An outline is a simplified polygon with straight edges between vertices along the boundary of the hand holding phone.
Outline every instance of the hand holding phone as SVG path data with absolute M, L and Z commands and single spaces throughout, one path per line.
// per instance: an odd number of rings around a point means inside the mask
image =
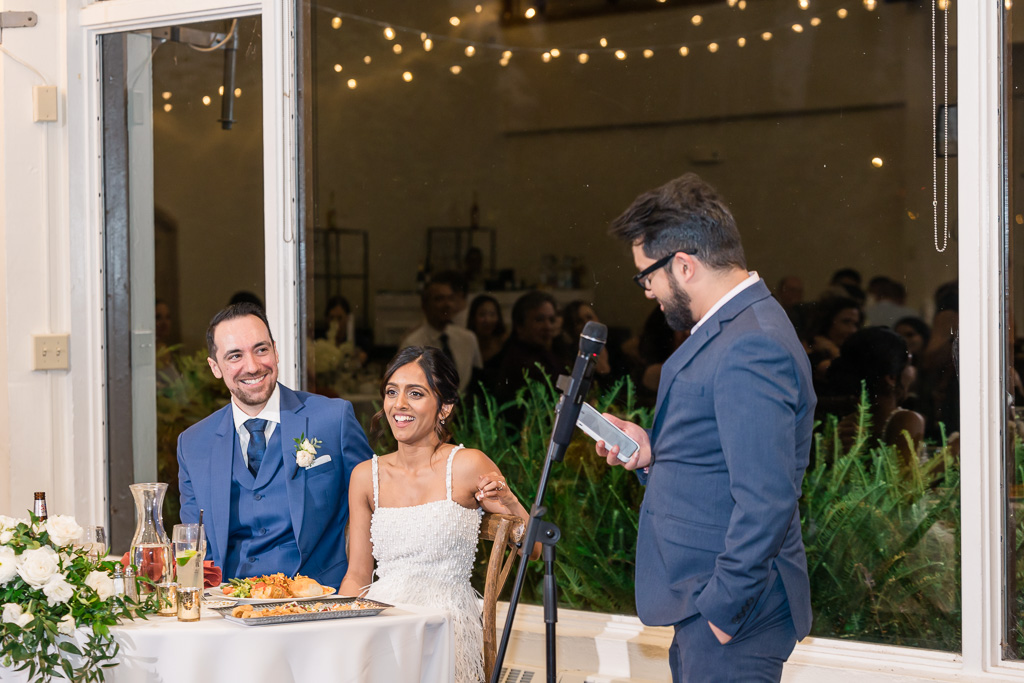
M 614 425 L 588 403 L 584 402 L 581 406 L 580 413 L 576 425 L 585 433 L 596 441 L 604 441 L 608 450 L 615 446 L 619 447 L 618 459 L 624 463 L 628 462 L 639 448 L 639 444 L 623 431 Z

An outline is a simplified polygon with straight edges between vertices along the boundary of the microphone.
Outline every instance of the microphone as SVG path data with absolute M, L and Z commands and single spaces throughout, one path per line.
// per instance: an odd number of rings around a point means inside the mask
M 581 334 L 578 354 L 569 380 L 559 404 L 552 435 L 552 443 L 567 447 L 571 440 L 582 404 L 591 386 L 597 356 L 605 345 L 607 338 L 607 327 L 599 322 L 591 321 L 586 324 Z

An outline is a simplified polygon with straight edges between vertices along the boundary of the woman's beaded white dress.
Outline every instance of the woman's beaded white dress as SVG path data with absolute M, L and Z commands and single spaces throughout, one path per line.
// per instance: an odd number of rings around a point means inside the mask
M 477 683 L 483 680 L 481 611 L 476 591 L 471 587 L 470 578 L 478 544 L 482 509 L 469 509 L 452 500 L 452 462 L 461 445 L 452 450 L 448 457 L 446 475 L 447 498 L 411 507 L 380 507 L 379 502 L 378 460 L 375 454 L 372 461 L 374 504 L 370 527 L 370 534 L 378 579 L 371 586 L 366 597 L 387 602 L 408 603 L 447 610 L 454 625 L 456 665 L 456 683 Z

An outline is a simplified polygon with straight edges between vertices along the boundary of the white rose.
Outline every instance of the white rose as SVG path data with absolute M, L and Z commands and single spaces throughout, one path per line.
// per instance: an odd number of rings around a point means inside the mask
M 297 464 L 301 467 L 308 468 L 312 465 L 315 460 L 314 454 L 304 450 L 300 450 L 296 455 Z
M 114 588 L 112 579 L 105 571 L 93 571 L 85 578 L 85 585 L 96 591 L 101 600 L 107 600 L 113 593 Z
M 0 515 L 0 529 L 6 530 L 7 529 L 13 529 L 17 526 L 18 520 L 15 518 L 4 515 Z
M 73 516 L 63 515 L 59 515 L 48 518 L 47 527 L 50 539 L 55 546 L 63 546 L 79 539 L 82 535 L 84 530 L 76 521 Z
M 6 603 L 3 605 L 2 618 L 2 623 L 16 623 L 23 613 L 23 611 L 20 605 L 16 603 Z
M 59 621 L 57 628 L 58 632 L 64 635 L 73 636 L 76 628 L 76 623 L 73 616 L 71 614 L 67 614 Z
M 5 546 L 0 546 L 0 586 L 5 585 L 17 575 L 18 565 L 18 560 L 13 548 Z
M 32 549 L 24 551 L 19 558 L 18 573 L 26 583 L 35 588 L 42 588 L 47 582 L 58 570 L 58 556 L 51 546 L 44 546 L 37 549 Z
M 315 446 L 307 439 L 305 439 L 300 447 L 301 450 L 309 453 L 315 455 L 317 451 Z
M 47 522 L 43 521 L 38 522 L 32 526 L 32 531 L 37 535 L 41 535 L 48 531 Z
M 54 574 L 43 587 L 43 592 L 47 597 L 47 602 L 50 607 L 65 603 L 74 595 L 74 588 L 66 579 L 64 575 L 60 574 Z
M 34 619 L 34 615 L 30 613 L 24 613 L 15 621 L 16 625 L 23 628 L 29 624 Z
M 9 529 L 5 529 L 2 531 L 0 531 L 0 545 L 6 544 L 10 542 L 13 538 L 13 531 Z

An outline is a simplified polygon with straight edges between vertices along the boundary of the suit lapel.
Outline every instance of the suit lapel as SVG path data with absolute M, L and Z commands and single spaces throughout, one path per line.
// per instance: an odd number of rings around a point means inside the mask
M 654 423 L 652 428 L 651 437 L 655 437 L 664 418 L 663 404 L 669 389 L 681 370 L 686 366 L 706 344 L 720 333 L 723 324 L 731 320 L 748 307 L 770 295 L 762 279 L 742 291 L 724 305 L 676 350 L 663 366 L 660 378 Z
M 217 428 L 210 458 L 211 506 L 210 516 L 213 522 L 218 552 L 216 556 L 222 558 L 226 557 L 230 523 L 230 512 L 232 466 L 236 436 L 230 402 L 223 410 L 223 415 Z
M 298 467 L 295 456 L 294 440 L 304 434 L 308 439 L 308 418 L 303 414 L 304 406 L 295 392 L 280 384 L 281 394 L 281 443 L 283 462 L 283 469 L 293 530 L 298 545 L 303 521 L 303 516 L 306 491 L 305 482 L 306 473 L 304 469 Z M 300 544 L 299 548 L 300 556 L 304 552 Z

